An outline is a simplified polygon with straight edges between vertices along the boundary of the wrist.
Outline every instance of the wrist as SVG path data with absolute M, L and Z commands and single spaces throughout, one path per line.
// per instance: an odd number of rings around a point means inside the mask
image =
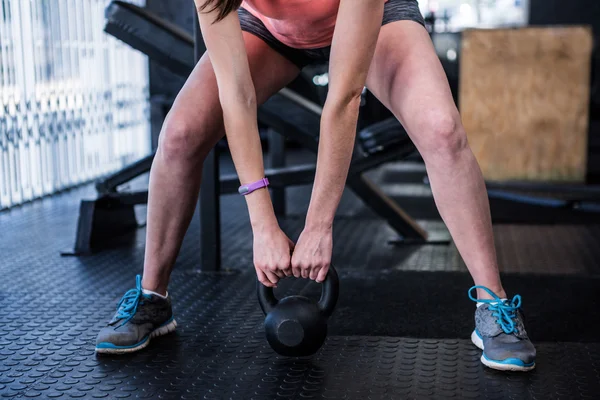
M 333 227 L 333 218 L 314 217 L 309 214 L 306 219 L 304 231 L 315 232 L 325 232 L 332 231 Z
M 256 221 L 251 221 L 251 224 L 253 235 L 270 235 L 281 229 L 280 228 L 278 222 L 275 218 L 266 218 L 264 219 L 260 219 Z
M 317 183 L 315 183 L 311 200 L 307 213 L 304 230 L 318 232 L 330 231 L 332 230 L 335 213 L 335 208 L 332 208 L 332 204 L 328 204 L 332 197 L 336 197 L 335 194 L 330 192 L 326 194 L 321 190 L 318 189 L 322 186 L 317 187 Z M 328 201 L 324 201 L 325 196 L 329 196 Z
M 271 201 L 269 192 L 267 188 L 261 188 L 243 197 L 246 201 L 248 209 L 250 222 L 253 232 L 266 231 L 278 225 Z

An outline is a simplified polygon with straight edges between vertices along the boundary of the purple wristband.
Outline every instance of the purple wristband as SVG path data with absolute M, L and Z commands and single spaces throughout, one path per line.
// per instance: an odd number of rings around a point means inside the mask
M 270 184 L 267 178 L 264 178 L 258 181 L 247 185 L 243 185 L 239 187 L 238 191 L 240 195 L 247 195 L 258 189 L 266 187 Z

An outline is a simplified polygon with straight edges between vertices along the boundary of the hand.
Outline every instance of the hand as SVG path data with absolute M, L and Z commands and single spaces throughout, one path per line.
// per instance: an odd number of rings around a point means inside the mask
M 299 238 L 294 251 L 291 262 L 293 275 L 296 277 L 308 278 L 322 283 L 325 279 L 331 262 L 333 241 L 332 236 L 332 229 L 328 226 L 327 228 L 311 229 L 304 229 Z
M 279 279 L 292 275 L 291 262 L 291 255 L 294 248 L 294 244 L 279 227 L 276 223 L 275 226 L 255 229 L 254 235 L 253 252 L 255 270 L 259 281 L 264 285 L 268 287 L 276 287 Z

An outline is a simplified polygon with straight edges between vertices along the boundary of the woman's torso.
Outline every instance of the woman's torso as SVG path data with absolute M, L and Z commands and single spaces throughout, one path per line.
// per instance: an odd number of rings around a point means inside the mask
M 291 47 L 305 49 L 326 47 L 331 44 L 340 0 L 243 0 L 242 7 L 261 20 L 269 31 L 281 42 Z

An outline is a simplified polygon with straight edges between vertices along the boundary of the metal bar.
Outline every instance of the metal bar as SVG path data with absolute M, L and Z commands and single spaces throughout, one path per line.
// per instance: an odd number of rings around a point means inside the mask
M 216 146 L 209 154 L 204 162 L 202 177 L 202 183 L 199 198 L 200 230 L 200 270 L 205 272 L 221 270 L 221 245 L 219 183 L 219 159 Z M 201 34 L 197 13 L 194 12 L 195 19 L 194 26 L 195 54 L 195 60 L 198 61 L 201 57 L 204 51 L 204 45 Z
M 271 186 L 275 188 L 283 188 L 291 186 L 311 184 L 314 180 L 315 170 L 315 164 L 303 165 L 278 169 L 266 169 L 266 173 L 269 177 Z M 102 195 L 100 199 L 110 199 L 122 205 L 129 205 L 146 204 L 148 199 L 148 191 L 140 191 L 138 192 L 113 192 Z M 239 179 L 237 174 L 228 174 L 221 177 L 220 182 L 220 195 L 232 194 L 237 193 L 239 185 Z
M 9 118 L 11 126 L 9 134 L 8 152 L 9 156 L 9 169 L 11 185 L 11 196 L 13 203 L 20 203 L 24 201 L 22 187 L 20 184 L 22 180 L 20 166 L 21 159 L 20 144 L 21 127 L 20 118 L 20 113 L 18 109 L 19 100 L 24 94 L 24 80 L 22 72 L 24 68 L 24 62 L 21 50 L 24 46 L 20 26 L 20 4 L 17 2 L 13 2 L 12 7 L 9 8 L 11 23 L 9 24 L 12 28 L 11 48 L 12 62 L 14 68 L 12 78 L 15 89 L 11 96 L 9 93 Z
M 126 205 L 136 205 L 147 204 L 148 200 L 148 191 L 141 191 L 137 192 L 130 192 L 114 193 L 110 193 L 106 194 L 98 199 L 109 199 L 119 204 Z
M 96 182 L 96 190 L 100 193 L 104 193 L 115 192 L 118 186 L 131 180 L 150 170 L 154 157 L 154 153 L 141 159 L 106 177 L 101 179 Z
M 497 182 L 487 181 L 486 186 L 489 190 L 493 189 L 497 190 L 514 191 L 540 192 L 547 193 L 567 194 L 575 196 L 585 196 L 596 197 L 600 196 L 600 185 L 575 184 L 568 182 L 563 183 L 541 182 L 515 181 Z
M 66 96 L 68 100 L 81 90 L 79 76 L 76 49 L 77 51 L 77 38 L 75 32 L 74 26 L 76 18 L 73 14 L 75 11 L 71 0 L 63 0 L 64 10 L 61 16 L 61 22 L 65 29 L 65 50 L 68 58 L 70 83 L 67 87 Z M 69 186 L 75 184 L 77 175 L 75 164 L 77 140 L 79 132 L 73 128 L 73 124 L 75 117 L 74 103 L 67 100 L 65 107 L 65 123 L 64 142 L 65 150 L 63 187 Z
M 33 199 L 32 177 L 31 173 L 32 167 L 31 163 L 32 159 L 32 144 L 31 135 L 32 131 L 28 127 L 29 112 L 28 109 L 28 102 L 32 98 L 35 91 L 35 60 L 33 44 L 33 28 L 34 26 L 32 4 L 29 2 L 19 2 L 18 26 L 20 26 L 20 34 L 21 46 L 20 44 L 21 67 L 17 74 L 17 81 L 22 91 L 18 104 L 20 108 L 19 117 L 19 137 L 17 147 L 17 151 L 19 155 L 19 165 L 18 165 L 20 180 L 19 184 L 21 192 L 21 201 L 27 201 Z
M 297 105 L 314 114 L 320 117 L 323 111 L 323 107 L 311 101 L 291 90 L 292 89 L 284 88 L 278 93 L 282 96 L 293 102 Z
M 46 34 L 47 38 L 44 44 L 44 49 L 47 53 L 47 57 L 52 60 L 52 68 L 48 68 L 48 74 L 45 87 L 41 94 L 43 101 L 48 103 L 44 109 L 44 127 L 43 131 L 44 137 L 41 141 L 42 146 L 42 181 L 44 193 L 52 193 L 55 188 L 54 184 L 56 175 L 56 171 L 54 167 L 55 152 L 56 130 L 58 116 L 57 107 L 56 81 L 63 78 L 60 75 L 62 68 L 62 64 L 58 52 L 58 44 L 60 40 L 57 30 L 57 23 L 54 18 L 58 8 L 54 1 L 45 3 L 44 12 L 48 25 Z
M 294 140 L 299 143 L 304 147 L 315 153 L 318 151 L 318 144 L 317 137 L 309 133 L 302 130 L 294 124 L 283 119 L 274 112 L 265 107 L 259 107 L 258 112 L 258 120 L 286 137 Z
M 282 188 L 299 185 L 313 184 L 316 168 L 314 164 L 306 164 L 304 165 L 299 165 L 273 169 L 266 169 L 265 173 L 269 178 L 270 186 L 273 188 Z M 239 180 L 236 174 L 232 174 L 222 176 L 220 182 L 221 189 L 220 194 L 228 194 L 237 193 L 239 185 Z
M 268 129 L 269 151 L 269 164 L 270 168 L 280 168 L 285 166 L 285 137 L 281 135 L 274 130 L 275 129 Z M 271 188 L 271 194 L 275 215 L 282 217 L 286 215 L 286 195 L 285 188 Z
M 68 52 L 68 28 L 64 0 L 58 0 L 58 6 L 52 14 L 53 15 L 58 33 L 58 41 L 54 43 L 59 49 L 60 57 L 61 75 L 56 77 L 55 86 L 57 101 L 56 107 L 58 116 L 58 122 L 55 137 L 55 145 L 53 157 L 55 172 L 56 171 L 53 190 L 59 190 L 69 184 L 67 180 L 68 174 L 67 169 L 68 155 L 67 151 L 68 147 L 67 124 L 67 98 L 71 89 L 72 79 L 70 56 Z
M 31 162 L 31 170 L 33 186 L 33 197 L 39 197 L 43 195 L 43 180 L 42 163 L 43 159 L 41 130 L 42 112 L 39 92 L 46 80 L 43 65 L 45 58 L 43 33 L 42 24 L 43 19 L 42 6 L 39 0 L 31 3 L 33 11 L 35 23 L 32 30 L 33 38 L 32 47 L 34 51 L 35 65 L 35 86 L 30 101 L 30 107 L 28 113 L 31 123 L 31 140 L 33 156 Z
M 200 232 L 200 258 L 201 262 L 200 267 L 200 271 L 218 271 L 221 267 L 221 236 L 220 223 L 219 172 L 217 149 L 215 148 L 210 152 L 205 160 L 202 175 L 202 184 L 199 198 Z
M 407 241 L 422 242 L 427 241 L 428 235 L 401 207 L 384 193 L 364 175 L 358 175 L 348 179 L 347 184 L 358 197 L 378 215 L 383 219 L 398 233 Z
M 6 55 L 8 54 L 8 10 L 9 4 L 4 0 L 0 0 L 0 34 L 0 54 L 3 54 L 0 58 L 0 86 L 4 95 L 0 97 L 0 210 L 7 208 L 11 205 L 9 185 L 8 162 L 8 116 L 6 111 L 7 105 L 7 95 L 9 91 L 9 78 L 8 73 L 9 63 Z
M 384 151 L 364 157 L 359 157 L 352 161 L 350 168 L 349 175 L 361 174 L 362 173 L 375 168 L 383 164 L 394 161 L 400 160 L 410 155 L 417 150 L 411 141 L 408 141 L 403 144 L 395 144 L 392 149 Z

